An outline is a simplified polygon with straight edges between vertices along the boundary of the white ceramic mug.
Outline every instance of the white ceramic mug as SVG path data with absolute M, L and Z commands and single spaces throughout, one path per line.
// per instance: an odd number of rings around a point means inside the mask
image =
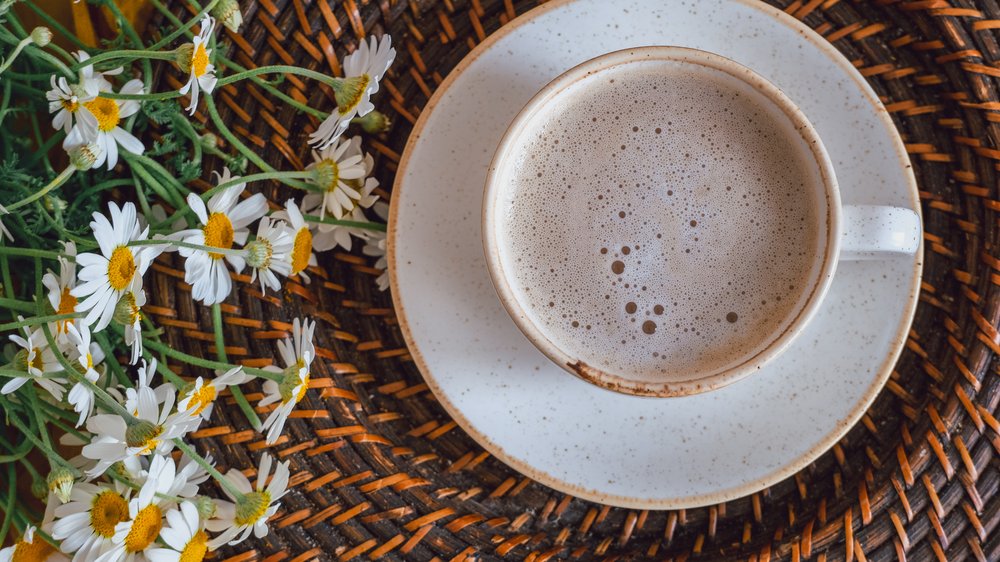
M 919 216 L 909 209 L 879 206 L 843 206 L 833 167 L 818 135 L 804 114 L 778 88 L 741 64 L 711 53 L 679 47 L 643 47 L 610 53 L 580 64 L 554 80 L 533 97 L 509 126 L 497 150 L 488 173 L 483 208 L 483 237 L 488 268 L 501 302 L 525 336 L 548 357 L 568 371 L 592 383 L 611 390 L 636 395 L 666 397 L 704 392 L 729 384 L 755 372 L 784 351 L 814 317 L 830 287 L 839 260 L 891 259 L 893 255 L 911 255 L 919 249 L 921 232 Z M 775 129 L 793 127 L 806 147 L 799 152 L 809 155 L 794 172 L 816 179 L 803 189 L 815 190 L 815 223 L 809 231 L 815 243 L 807 276 L 802 276 L 805 286 L 796 288 L 795 304 L 782 305 L 783 312 L 770 333 L 752 335 L 759 340 L 743 355 L 734 352 L 723 367 L 700 368 L 696 360 L 685 369 L 677 370 L 666 364 L 661 372 L 645 366 L 637 368 L 601 366 L 608 353 L 585 357 L 588 346 L 562 328 L 554 329 L 542 319 L 552 315 L 537 298 L 532 303 L 531 284 L 518 275 L 525 266 L 537 270 L 541 263 L 521 264 L 522 248 L 510 238 L 526 239 L 524 233 L 509 232 L 514 207 L 513 192 L 524 182 L 526 160 L 538 155 L 539 145 L 527 151 L 525 143 L 557 109 L 569 106 L 576 97 L 603 87 L 611 96 L 620 91 L 607 76 L 629 77 L 625 71 L 650 74 L 662 67 L 664 72 L 683 72 L 685 76 L 701 76 L 763 100 L 755 103 L 771 103 L 776 112 L 758 118 L 766 125 L 773 122 Z M 618 146 L 608 146 L 610 134 L 580 131 L 561 138 L 573 147 L 592 140 L 595 147 L 594 158 L 608 158 Z M 561 222 L 574 220 L 572 215 L 561 215 L 558 199 L 529 203 L 532 209 Z M 546 166 L 539 170 L 566 169 L 574 163 L 561 159 L 557 144 L 545 144 Z M 603 336 L 628 345 L 629 338 L 642 342 L 638 328 L 631 328 L 623 314 L 621 334 L 608 330 Z M 652 176 L 657 164 L 648 156 L 624 174 L 632 179 Z M 637 187 L 635 193 L 644 193 L 643 199 L 619 195 L 618 200 L 644 207 L 647 195 Z M 612 278 L 621 271 L 615 268 L 609 284 L 634 290 L 624 277 Z M 648 335 L 665 331 L 650 319 L 641 324 Z M 650 108 L 644 126 L 670 110 Z M 671 95 L 669 79 L 661 89 L 664 101 Z M 586 230 L 580 230 L 580 245 L 590 244 Z M 580 331 L 581 337 L 594 338 L 590 325 L 585 326 L 589 332 Z M 602 339 L 591 339 L 591 348 L 601 348 Z M 719 270 L 705 267 L 706 278 Z M 636 304 L 629 302 L 630 314 L 636 314 Z M 568 247 L 567 256 L 576 254 L 577 248 Z M 659 94 L 648 94 L 645 101 L 654 100 Z M 739 115 L 732 115 L 733 121 L 744 118 Z M 577 159 L 581 149 L 573 149 Z M 671 319 L 659 323 L 667 327 Z M 726 326 L 720 317 L 714 320 Z M 664 308 L 658 305 L 657 316 Z

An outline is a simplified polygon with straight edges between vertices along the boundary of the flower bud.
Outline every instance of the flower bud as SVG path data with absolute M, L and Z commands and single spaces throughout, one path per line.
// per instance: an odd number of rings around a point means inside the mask
M 103 149 L 98 145 L 94 143 L 88 143 L 70 148 L 68 152 L 71 163 L 77 170 L 84 171 L 93 167 L 97 160 L 101 155 Z
M 48 496 L 49 491 L 47 485 L 45 481 L 41 479 L 35 479 L 32 483 L 31 488 L 31 492 L 34 497 L 40 500 L 45 500 Z
M 198 141 L 202 148 L 206 150 L 212 150 L 218 148 L 218 137 L 214 134 L 209 132 L 204 134 L 199 137 Z
M 199 514 L 203 520 L 211 519 L 215 516 L 217 508 L 215 501 L 211 498 L 204 496 L 198 496 L 193 499 L 193 502 Z
M 62 211 L 68 208 L 68 204 L 65 200 L 50 194 L 43 199 L 43 203 L 46 209 L 50 212 Z
M 370 134 L 377 134 L 387 131 L 391 125 L 391 122 L 386 115 L 376 110 L 368 112 L 364 117 L 357 118 L 357 122 L 360 124 L 364 131 Z
M 175 62 L 185 74 L 190 73 L 191 69 L 191 65 L 195 47 L 194 47 L 193 43 L 185 43 L 177 48 L 174 52 L 175 56 L 174 60 Z
M 39 26 L 32 29 L 30 36 L 34 44 L 40 47 L 45 47 L 52 41 L 52 33 L 47 27 Z
M 47 477 L 46 481 L 48 488 L 48 492 L 52 493 L 63 503 L 68 502 L 75 482 L 75 477 L 69 470 L 63 467 L 59 467 L 52 470 Z
M 235 33 L 238 32 L 243 20 L 239 5 L 237 0 L 220 0 L 209 13 L 218 20 L 231 31 Z

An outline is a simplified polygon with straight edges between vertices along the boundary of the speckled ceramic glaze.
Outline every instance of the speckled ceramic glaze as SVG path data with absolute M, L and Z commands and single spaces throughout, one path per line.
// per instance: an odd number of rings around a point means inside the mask
M 920 212 L 914 180 L 903 147 L 882 105 L 854 68 L 820 37 L 776 8 L 750 1 L 569 0 L 552 2 L 519 18 L 489 38 L 452 72 L 425 109 L 408 144 L 396 180 L 389 227 L 389 269 L 396 309 L 413 357 L 441 403 L 470 434 L 497 457 L 545 485 L 599 502 L 634 508 L 659 509 L 705 505 L 752 493 L 796 472 L 831 446 L 858 420 L 886 380 L 903 344 L 917 299 L 922 250 L 914 256 L 841 263 L 825 301 L 808 327 L 784 354 L 754 376 L 709 393 L 675 398 L 651 399 L 610 392 L 573 377 L 545 357 L 523 335 L 504 310 L 493 289 L 483 255 L 480 215 L 487 168 L 505 129 L 528 100 L 549 81 L 571 67 L 606 52 L 644 45 L 674 45 L 706 50 L 733 59 L 773 82 L 800 107 L 820 135 L 833 163 L 845 205 L 891 205 Z
M 686 47 L 652 46 L 613 51 L 580 64 L 548 84 L 526 105 L 506 131 L 488 171 L 483 205 L 483 239 L 487 265 L 502 305 L 529 340 L 558 365 L 585 380 L 614 391 L 641 396 L 674 397 L 711 391 L 749 376 L 783 353 L 814 317 L 834 278 L 842 237 L 853 250 L 846 259 L 866 252 L 873 258 L 915 253 L 920 243 L 919 215 L 906 207 L 842 206 L 833 166 L 817 133 L 799 108 L 774 85 L 733 60 Z M 571 128 L 544 129 L 539 123 L 554 123 L 562 119 L 578 119 Z M 717 102 L 726 92 L 733 100 L 754 99 L 736 109 Z M 642 80 L 643 93 L 626 93 L 635 80 Z M 676 90 L 696 88 L 686 102 Z M 841 214 L 857 218 L 842 230 Z M 535 251 L 547 254 L 541 262 L 533 258 Z M 598 108 L 600 99 L 607 99 L 608 109 Z M 779 204 L 777 192 L 791 198 Z M 756 312 L 756 320 L 748 321 L 746 312 Z M 634 95 L 636 104 L 621 104 Z

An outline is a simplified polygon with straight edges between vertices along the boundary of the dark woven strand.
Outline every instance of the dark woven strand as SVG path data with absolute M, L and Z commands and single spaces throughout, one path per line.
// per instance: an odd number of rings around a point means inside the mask
M 607 508 L 554 492 L 514 472 L 482 450 L 441 410 L 407 355 L 387 294 L 377 292 L 369 260 L 356 251 L 324 253 L 309 285 L 290 280 L 282 294 L 264 296 L 242 276 L 223 312 L 230 359 L 254 366 L 269 363 L 295 315 L 317 317 L 320 357 L 313 367 L 314 386 L 287 427 L 287 436 L 269 450 L 291 463 L 293 486 L 267 537 L 223 552 L 234 559 L 481 559 L 626 558 L 753 560 L 1000 560 L 1000 475 L 995 457 L 1000 448 L 1000 422 L 996 420 L 1000 390 L 995 353 L 1000 351 L 1000 260 L 997 249 L 997 165 L 1000 160 L 1000 106 L 995 80 L 1000 76 L 1000 4 L 995 0 L 783 0 L 774 2 L 824 35 L 859 68 L 882 98 L 903 135 L 917 175 L 924 212 L 927 252 L 920 306 L 903 355 L 886 388 L 859 425 L 825 455 L 797 475 L 753 496 L 703 509 L 651 512 Z M 507 0 L 449 1 L 263 0 L 243 3 L 244 27 L 229 54 L 246 67 L 290 62 L 340 75 L 339 60 L 367 34 L 391 33 L 399 55 L 375 101 L 395 122 L 390 132 L 365 142 L 377 156 L 376 174 L 387 190 L 416 116 L 442 78 L 485 36 L 537 4 Z M 271 101 L 251 84 L 215 93 L 224 121 L 278 169 L 300 169 L 311 160 L 304 139 L 317 123 Z M 165 255 L 153 268 L 151 313 L 173 347 L 197 355 L 215 355 L 209 310 L 191 303 L 180 263 Z M 225 468 L 252 469 L 265 445 L 229 400 L 195 438 Z M 283 91 L 327 111 L 334 106 L 329 90 L 288 78 Z M 272 185 L 255 187 L 279 204 L 292 193 Z M 179 86 L 177 73 L 163 73 L 160 88 Z M 193 13 L 183 0 L 177 0 L 177 13 Z

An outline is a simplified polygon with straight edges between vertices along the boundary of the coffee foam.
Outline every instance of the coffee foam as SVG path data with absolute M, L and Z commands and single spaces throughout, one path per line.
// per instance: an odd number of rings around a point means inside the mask
M 515 298 L 544 336 L 566 354 L 590 366 L 634 380 L 657 383 L 691 381 L 738 366 L 767 348 L 790 324 L 816 284 L 826 241 L 823 188 L 809 146 L 783 111 L 757 89 L 721 71 L 668 61 L 644 61 L 621 65 L 577 81 L 554 102 L 541 106 L 510 150 L 499 180 L 503 186 L 496 214 L 499 256 Z

